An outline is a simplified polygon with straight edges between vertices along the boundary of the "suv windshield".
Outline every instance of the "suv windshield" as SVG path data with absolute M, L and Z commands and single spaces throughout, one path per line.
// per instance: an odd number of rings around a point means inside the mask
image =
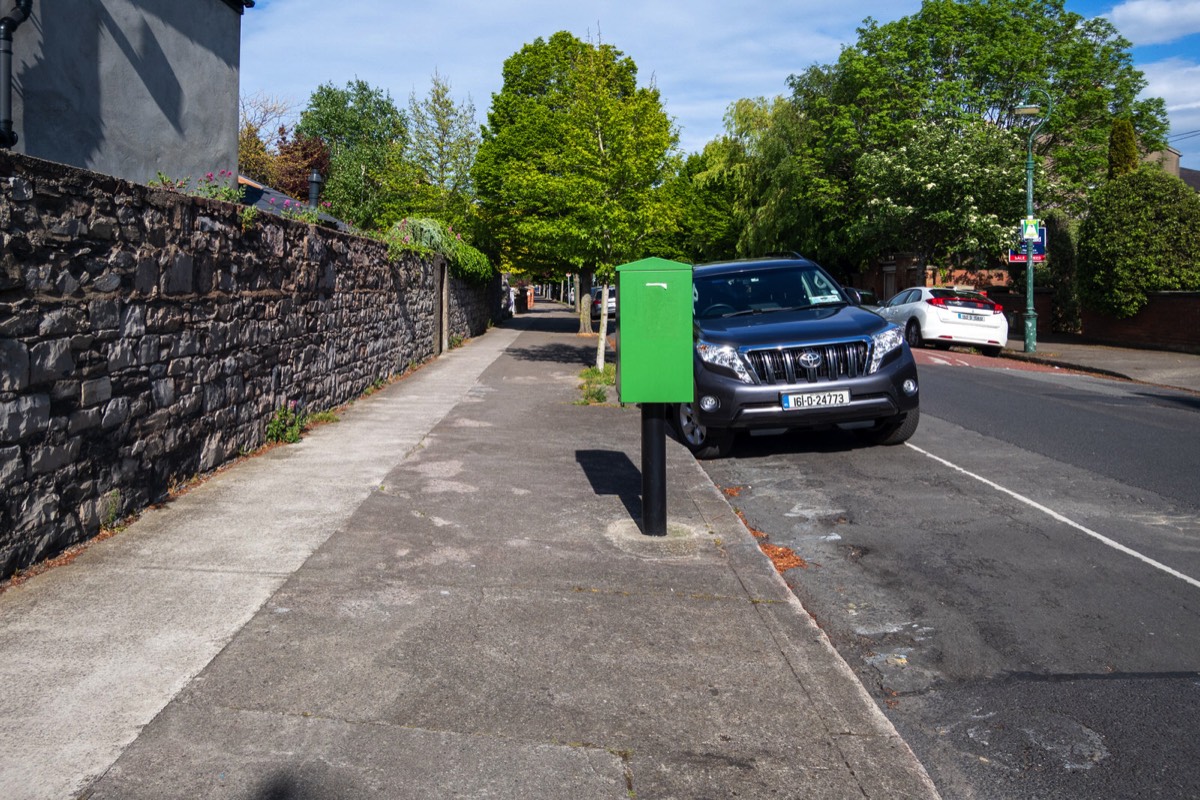
M 819 268 L 803 265 L 789 265 L 778 269 L 730 272 L 725 274 L 696 276 L 693 281 L 693 309 L 696 319 L 707 319 L 742 314 L 751 314 L 847 303 L 833 282 Z

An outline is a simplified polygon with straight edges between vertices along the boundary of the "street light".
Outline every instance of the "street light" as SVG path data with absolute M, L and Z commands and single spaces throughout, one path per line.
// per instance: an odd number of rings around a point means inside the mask
M 1014 114 L 1019 117 L 1037 118 L 1036 124 L 1031 125 L 1028 136 L 1026 171 L 1026 221 L 1028 225 L 1034 218 L 1033 191 L 1034 162 L 1033 157 L 1033 146 L 1036 136 L 1048 120 L 1053 108 L 1052 99 L 1044 89 L 1031 90 L 1045 95 L 1046 107 L 1044 115 L 1041 106 L 1032 103 L 1027 96 L 1025 103 L 1014 109 Z M 1026 231 L 1024 238 L 1026 261 L 1026 296 L 1027 302 L 1024 323 L 1024 352 L 1033 354 L 1036 350 L 1036 326 L 1037 316 L 1034 303 L 1034 264 L 1033 260 L 1034 242 L 1036 238 L 1036 223 L 1034 223 L 1034 234 L 1032 239 Z

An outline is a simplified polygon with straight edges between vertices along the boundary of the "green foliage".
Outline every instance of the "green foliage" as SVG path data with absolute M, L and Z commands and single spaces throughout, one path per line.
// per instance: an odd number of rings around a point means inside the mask
M 615 386 L 615 364 L 608 363 L 601 368 L 589 367 L 580 373 L 581 382 L 579 386 L 582 398 L 574 403 L 578 405 L 603 404 L 608 400 L 606 387 Z
M 603 271 L 642 255 L 648 236 L 675 226 L 674 210 L 661 186 L 672 172 L 676 133 L 655 87 L 638 88 L 636 64 L 610 45 L 586 43 L 564 31 L 546 41 L 539 38 L 505 61 L 503 89 L 495 95 L 473 173 L 484 223 L 492 230 L 494 252 L 503 266 L 551 274 L 568 264 L 585 272 Z
M 299 441 L 304 427 L 304 415 L 294 400 L 275 411 L 268 423 L 265 438 L 268 443 L 295 443 Z
M 422 218 L 405 218 L 390 228 L 384 235 L 392 259 L 398 258 L 402 253 L 409 252 L 421 255 L 440 254 L 446 257 L 453 273 L 460 278 L 476 282 L 485 282 L 495 275 L 492 265 L 483 253 L 463 240 L 461 231 L 454 231 L 453 226 L 434 219 Z
M 244 189 L 238 184 L 236 172 L 230 170 L 222 169 L 217 173 L 210 172 L 194 183 L 191 176 L 180 179 L 173 179 L 159 171 L 154 179 L 147 182 L 148 186 L 198 197 L 205 197 L 233 203 L 241 203 L 244 197 Z
M 376 230 L 401 217 L 409 206 L 420 173 L 404 155 L 408 141 L 407 120 L 394 104 L 389 94 L 356 78 L 343 89 L 325 83 L 314 92 L 295 129 L 296 136 L 320 139 L 329 150 L 329 174 L 325 176 L 324 197 L 332 202 L 333 214 L 364 230 Z
M 243 207 L 239 215 L 240 225 L 243 232 L 247 232 L 253 229 L 258 220 L 259 214 L 258 208 L 248 205 Z
M 102 529 L 112 529 L 120 518 L 122 507 L 122 498 L 120 490 L 115 488 L 101 496 L 99 506 L 99 516 Z
M 1111 179 L 1135 171 L 1138 167 L 1140 162 L 1135 131 L 1130 120 L 1126 118 L 1118 118 L 1113 120 L 1109 139 L 1108 162 L 1108 178 Z
M 303 428 L 307 430 L 317 425 L 333 423 L 340 421 L 340 419 L 336 413 L 332 411 L 321 411 L 306 415 Z
M 647 239 L 646 251 L 661 257 L 691 263 L 700 263 L 734 257 L 740 228 L 736 214 L 737 190 L 737 166 L 743 162 L 735 157 L 736 146 L 726 138 L 720 138 L 706 145 L 702 153 L 688 155 L 663 187 L 665 201 L 678 209 L 679 222 L 675 229 L 651 234 Z
M 409 96 L 409 111 L 412 161 L 422 176 L 422 189 L 415 198 L 411 214 L 435 216 L 461 226 L 467 224 L 467 208 L 474 194 L 470 173 L 480 142 L 474 106 L 469 97 L 463 103 L 456 103 L 452 97 L 450 83 L 436 72 L 432 77 L 430 93 L 419 101 L 414 93 Z
M 1070 218 L 1062 209 L 1052 209 L 1044 215 L 1047 233 L 1047 255 L 1048 271 L 1047 282 L 1053 293 L 1053 310 L 1052 329 L 1057 332 L 1078 333 L 1081 329 L 1080 304 L 1078 292 L 1078 265 L 1077 246 L 1079 222 Z
M 1048 166 L 1036 183 L 1043 206 L 1055 204 L 1081 215 L 1088 189 L 1102 182 L 1107 171 L 1107 140 L 1113 116 L 1129 117 L 1145 152 L 1162 146 L 1167 117 L 1161 99 L 1137 99 L 1147 83 L 1132 63 L 1128 44 L 1104 17 L 1088 19 L 1064 10 L 1063 0 L 925 0 L 916 14 L 882 25 L 868 19 L 834 64 L 814 66 L 789 78 L 791 109 L 760 101 L 740 101 L 726 127 L 745 153 L 735 210 L 742 228 L 739 251 L 748 255 L 781 248 L 799 250 L 844 273 L 897 245 L 898 214 L 886 220 L 872 201 L 882 199 L 880 180 L 890 172 L 903 175 L 905 167 L 941 173 L 937 185 L 966 187 L 967 180 L 954 180 L 953 161 L 974 150 L 978 170 L 989 169 L 1019 189 L 1023 176 L 1012 155 L 1023 155 L 1028 124 L 1013 112 L 1034 89 L 1046 89 L 1054 101 L 1053 110 L 1034 143 L 1037 158 Z M 948 148 L 940 166 L 928 159 L 914 164 L 913 142 L 928 149 L 930 126 L 970 132 L 969 141 Z M 989 237 L 965 229 L 966 215 L 960 215 L 958 245 L 953 237 L 921 235 L 922 250 L 967 253 L 974 238 L 983 245 Z M 1011 199 L 1005 192 L 974 192 L 978 216 L 1010 221 Z M 924 216 L 914 197 L 901 205 L 915 209 L 909 220 Z M 999 144 L 1002 131 L 1010 131 L 1007 149 Z
M 978 256 L 984 264 L 1007 246 L 1012 236 L 1012 221 L 1020 215 L 1024 194 L 1020 183 L 1012 178 L 1020 173 L 1019 149 L 1013 135 L 987 123 L 968 118 L 958 122 L 937 122 L 916 126 L 905 144 L 893 149 L 866 153 L 858 159 L 853 187 L 865 199 L 865 212 L 852 227 L 853 234 L 874 243 L 879 250 L 916 253 L 943 267 L 962 267 Z
M 1120 318 L 1133 316 L 1147 304 L 1146 292 L 1177 290 L 1200 291 L 1200 196 L 1182 181 L 1154 166 L 1144 166 L 1135 171 L 1113 179 L 1092 194 L 1090 211 L 1080 226 L 1078 249 L 1080 295 L 1085 306 Z

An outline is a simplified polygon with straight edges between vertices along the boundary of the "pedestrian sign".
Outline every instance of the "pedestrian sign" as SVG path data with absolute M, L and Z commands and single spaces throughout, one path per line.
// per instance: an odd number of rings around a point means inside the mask
M 1039 233 L 1040 221 L 1032 217 L 1026 217 L 1022 222 L 1022 239 L 1028 241 L 1035 241 L 1041 238 Z

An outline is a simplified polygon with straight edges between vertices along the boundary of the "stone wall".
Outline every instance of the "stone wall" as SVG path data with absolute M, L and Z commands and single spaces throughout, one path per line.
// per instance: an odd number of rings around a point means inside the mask
M 166 192 L 24 156 L 0 152 L 0 511 L 0 579 L 95 534 L 103 523 L 164 499 L 172 487 L 261 445 L 268 420 L 277 409 L 294 401 L 307 410 L 331 409 L 360 395 L 371 384 L 435 356 L 441 350 L 440 309 L 445 263 L 439 258 L 389 261 L 384 244 L 265 214 L 243 230 L 239 206 Z M 481 287 L 449 278 L 447 339 L 483 334 L 499 304 L 499 280 Z

